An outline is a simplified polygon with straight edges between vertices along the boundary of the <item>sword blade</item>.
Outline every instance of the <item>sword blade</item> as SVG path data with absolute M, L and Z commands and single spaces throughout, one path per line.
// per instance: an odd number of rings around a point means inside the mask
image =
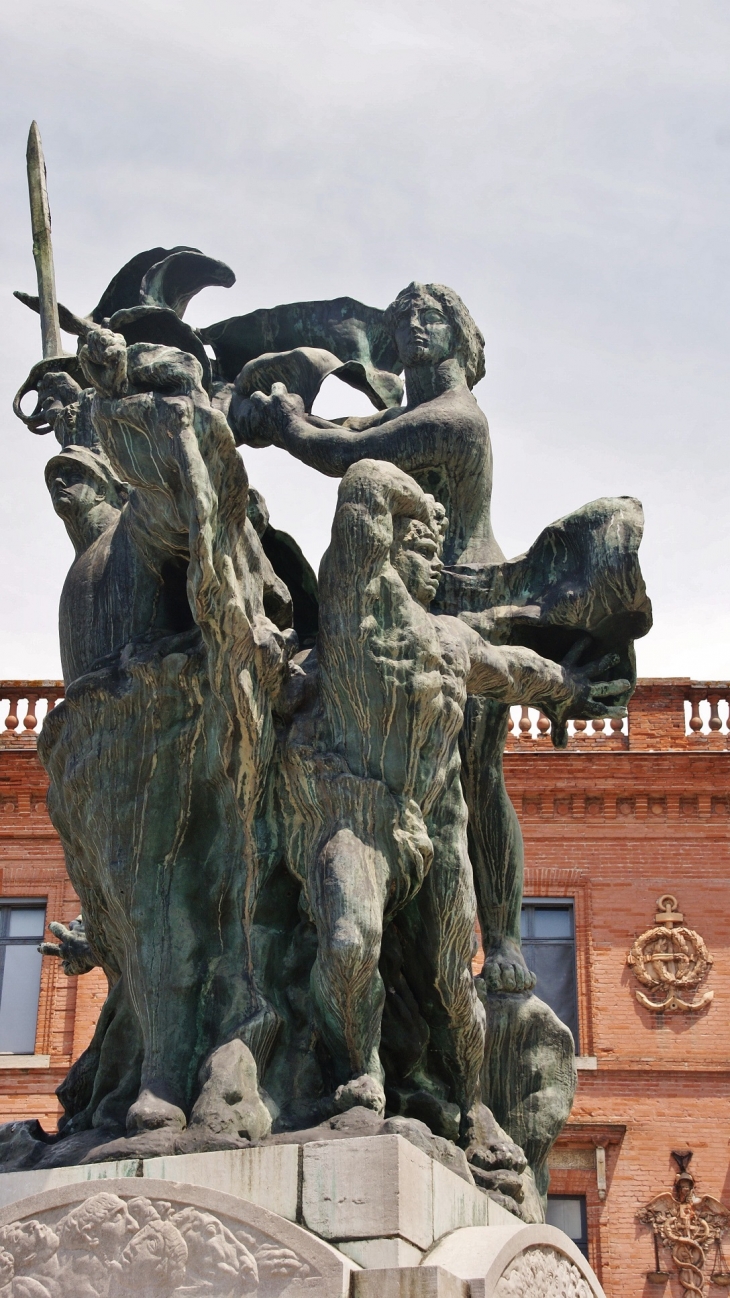
M 36 268 L 39 298 L 43 354 L 43 358 L 60 357 L 63 353 L 58 314 L 51 233 L 51 218 L 47 192 L 46 169 L 38 123 L 33 121 L 30 128 L 26 153 L 33 239 L 33 252 Z

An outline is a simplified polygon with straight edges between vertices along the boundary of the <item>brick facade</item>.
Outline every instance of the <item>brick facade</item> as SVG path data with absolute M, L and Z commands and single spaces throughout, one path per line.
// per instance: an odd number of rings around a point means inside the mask
M 522 823 L 526 863 L 525 896 L 570 898 L 574 900 L 580 1044 L 579 1086 L 570 1121 L 551 1155 L 551 1193 L 586 1195 L 590 1259 L 611 1298 L 634 1298 L 659 1292 L 645 1277 L 654 1266 L 651 1232 L 635 1220 L 636 1209 L 673 1185 L 672 1150 L 692 1149 L 697 1189 L 730 1204 L 730 940 L 730 741 L 725 724 L 709 731 L 707 715 L 718 717 L 717 700 L 729 697 L 727 687 L 672 680 L 641 681 L 632 702 L 627 734 L 577 733 L 565 753 L 555 753 L 547 738 L 512 731 L 505 760 L 507 786 Z M 715 992 L 710 1006 L 698 1013 L 656 1014 L 642 1007 L 634 996 L 638 984 L 625 959 L 635 938 L 653 925 L 659 896 L 674 894 L 688 926 L 701 934 L 715 962 L 701 989 Z M 607 1192 L 599 1198 L 595 1150 L 605 1147 Z M 663 1292 L 679 1297 L 683 1292 L 674 1275 Z M 684 711 L 700 719 L 702 729 L 689 730 Z M 710 702 L 698 712 L 698 699 Z
M 552 750 L 545 720 L 524 710 L 509 736 L 505 761 L 507 784 L 522 824 L 525 842 L 526 896 L 572 899 L 575 911 L 580 1047 L 579 1085 L 571 1119 L 551 1155 L 551 1193 L 586 1196 L 590 1258 L 610 1298 L 637 1298 L 659 1291 L 645 1279 L 654 1266 L 651 1233 L 635 1221 L 636 1210 L 672 1185 L 671 1150 L 693 1149 L 698 1192 L 714 1195 L 730 1206 L 728 1154 L 730 1131 L 730 943 L 727 936 L 730 903 L 730 741 L 726 719 L 727 686 L 673 679 L 641 681 L 623 729 L 579 727 L 563 754 Z M 35 754 L 34 703 L 28 706 L 25 734 L 13 735 L 18 700 L 42 694 L 41 682 L 12 690 L 11 729 L 0 734 L 0 897 L 48 897 L 48 918 L 73 919 L 79 905 L 66 878 L 60 846 L 44 809 L 46 779 Z M 66 980 L 55 960 L 46 957 L 43 964 L 34 1067 L 0 1068 L 0 1121 L 34 1116 L 52 1130 L 59 1110 L 53 1091 L 88 1041 L 106 991 L 101 972 Z M 712 1004 L 698 1013 L 656 1014 L 642 1007 L 635 997 L 636 980 L 625 959 L 635 938 L 653 925 L 658 897 L 673 893 L 687 925 L 701 934 L 715 962 L 702 988 L 714 991 Z M 682 1291 L 674 1275 L 663 1292 L 678 1298 Z M 606 1190 L 601 1189 L 604 1158 Z
M 47 898 L 47 919 L 71 920 L 79 914 L 79 902 L 67 878 L 61 846 L 44 808 L 48 781 L 36 755 L 34 738 L 9 739 L 0 733 L 0 898 Z M 55 958 L 43 958 L 39 1006 L 34 1055 L 23 1068 L 6 1067 L 14 1057 L 0 1055 L 0 1122 L 36 1116 L 47 1130 L 54 1130 L 61 1110 L 54 1093 L 72 1062 L 88 1045 L 107 989 L 106 979 L 99 969 L 81 978 L 66 978 Z

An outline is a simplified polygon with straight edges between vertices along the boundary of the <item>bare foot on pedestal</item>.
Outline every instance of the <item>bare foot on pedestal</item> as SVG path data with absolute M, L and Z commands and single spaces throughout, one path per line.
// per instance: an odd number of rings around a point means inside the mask
M 343 1112 L 353 1107 L 360 1106 L 374 1110 L 379 1116 L 383 1116 L 385 1111 L 385 1095 L 383 1087 L 378 1079 L 369 1074 L 364 1074 L 340 1086 L 335 1093 L 335 1104 L 339 1112 Z
M 481 975 L 489 992 L 517 992 L 530 991 L 534 988 L 536 981 L 535 975 L 528 969 L 519 945 L 513 939 L 505 938 L 498 944 L 492 945 L 487 951 Z

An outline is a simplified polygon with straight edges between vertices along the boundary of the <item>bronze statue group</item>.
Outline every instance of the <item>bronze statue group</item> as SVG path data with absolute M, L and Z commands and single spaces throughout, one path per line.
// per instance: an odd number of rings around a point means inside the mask
M 55 929 L 68 972 L 103 966 L 111 988 L 94 1039 L 59 1090 L 65 1113 L 56 1142 L 21 1165 L 230 1145 L 318 1125 L 354 1108 L 418 1121 L 465 1148 L 475 1181 L 532 1220 L 539 1216 L 546 1154 L 569 1111 L 574 1083 L 571 1036 L 537 998 L 518 941 L 523 867 L 521 832 L 504 787 L 502 757 L 511 705 L 530 705 L 549 717 L 554 744 L 566 744 L 568 718 L 622 716 L 635 681 L 632 640 L 649 630 L 651 615 L 637 559 L 643 516 L 633 498 L 600 499 L 546 529 L 526 554 L 506 561 L 490 526 L 492 463 L 488 424 L 471 390 L 484 374 L 484 338 L 457 293 L 441 285 L 411 283 L 384 312 L 345 298 L 256 311 L 195 332 L 182 318 L 189 297 L 205 284 L 233 282 L 229 270 L 192 249 L 154 249 L 127 264 L 86 318 L 60 308 L 61 326 L 78 335 L 78 354 L 40 362 L 20 392 L 15 408 L 35 432 L 54 431 L 62 446 L 45 471 L 51 497 L 76 552 L 61 598 L 60 629 L 66 696 L 45 721 L 38 751 L 50 777 L 49 807 L 83 911 L 81 926 Z M 293 539 L 273 529 L 245 470 L 246 446 L 275 445 L 340 483 L 331 539 L 316 580 Z M 374 414 L 328 421 L 311 412 L 323 379 L 331 373 L 369 394 Z M 233 1041 L 250 1087 L 233 1106 L 215 1080 Z M 476 919 L 484 942 L 485 968 L 472 977 Z M 31 388 L 39 394 L 35 412 L 23 416 L 20 399 Z M 535 1064 L 534 1038 L 544 1041 L 543 1062 Z

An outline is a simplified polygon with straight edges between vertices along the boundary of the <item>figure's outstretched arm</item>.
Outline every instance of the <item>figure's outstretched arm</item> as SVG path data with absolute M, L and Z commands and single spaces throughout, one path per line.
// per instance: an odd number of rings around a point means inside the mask
M 496 646 L 488 644 L 475 632 L 460 622 L 470 655 L 471 665 L 466 687 L 470 693 L 487 695 L 507 704 L 533 705 L 540 708 L 552 721 L 554 746 L 563 748 L 567 742 L 567 718 L 576 713 L 585 717 L 624 716 L 631 688 L 629 680 L 596 680 L 616 665 L 619 656 L 611 654 L 581 667 L 575 665 L 587 646 L 581 641 L 561 663 L 543 657 L 529 649 L 517 646 Z
M 259 446 L 274 444 L 327 476 L 342 477 L 350 466 L 365 458 L 394 461 L 408 473 L 441 462 L 446 454 L 445 437 L 442 424 L 431 417 L 423 406 L 410 410 L 387 410 L 367 419 L 349 421 L 343 426 L 307 414 L 300 396 L 288 392 L 283 384 L 273 384 L 271 396 L 258 393 L 240 402 L 228 413 L 237 441 Z

